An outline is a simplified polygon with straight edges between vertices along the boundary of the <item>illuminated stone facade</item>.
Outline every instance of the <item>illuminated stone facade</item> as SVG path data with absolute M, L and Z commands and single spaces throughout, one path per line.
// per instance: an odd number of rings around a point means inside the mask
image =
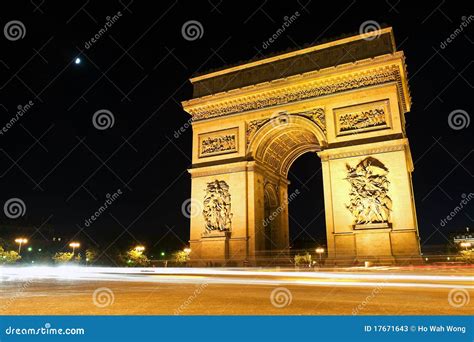
M 372 259 L 386 263 L 420 255 L 419 240 L 411 177 L 413 166 L 405 130 L 404 116 L 411 104 L 403 52 L 396 50 L 391 27 L 367 35 L 350 37 L 191 78 L 195 97 L 182 103 L 184 108 L 193 118 L 192 190 L 191 195 L 193 202 L 202 204 L 203 212 L 191 217 L 190 243 L 192 261 L 203 265 L 258 264 L 260 257 L 270 250 L 283 253 L 289 249 L 288 202 L 296 195 L 288 193 L 288 171 L 294 161 L 304 153 L 312 152 L 321 159 L 323 179 L 328 259 L 337 262 L 351 262 Z

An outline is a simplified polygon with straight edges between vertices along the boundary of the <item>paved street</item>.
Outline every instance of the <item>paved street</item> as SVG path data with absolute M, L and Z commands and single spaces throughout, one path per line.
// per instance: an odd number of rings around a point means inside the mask
M 423 315 L 474 315 L 474 284 L 473 269 L 433 270 L 375 269 L 369 272 L 364 270 L 331 270 L 303 272 L 250 269 L 241 270 L 221 269 L 165 269 L 49 268 L 1 268 L 0 314 L 40 315 L 55 314 L 127 315 L 144 314 L 188 315 L 207 314 L 233 314 L 262 315 L 266 314 L 341 315 L 361 314 L 402 315 L 416 314 Z

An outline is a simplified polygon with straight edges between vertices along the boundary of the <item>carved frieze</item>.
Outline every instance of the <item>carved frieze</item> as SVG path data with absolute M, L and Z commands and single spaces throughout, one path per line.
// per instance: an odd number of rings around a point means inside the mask
M 336 135 L 340 136 L 348 134 L 360 133 L 390 127 L 389 123 L 390 117 L 388 100 L 381 101 L 378 101 L 352 106 L 334 109 L 335 120 L 336 124 Z
M 326 132 L 326 126 L 325 113 L 324 108 L 319 107 L 303 112 L 298 112 L 292 113 L 284 112 L 279 116 L 273 116 L 269 118 L 263 119 L 259 119 L 248 122 L 247 127 L 246 134 L 247 146 L 260 128 L 264 125 L 272 120 L 278 120 L 282 116 L 294 115 L 303 116 L 309 119 L 318 125 L 325 134 Z
M 204 157 L 236 152 L 238 151 L 238 129 L 236 128 L 219 131 L 207 133 L 199 135 L 199 158 Z
M 215 179 L 217 180 L 208 183 L 205 190 L 203 214 L 205 221 L 205 227 L 204 234 L 208 234 L 214 231 L 218 231 L 222 232 L 231 231 L 231 222 L 233 214 L 231 212 L 231 196 L 229 190 L 229 185 L 224 181 Z
M 389 170 L 378 160 L 372 157 L 367 157 L 354 167 L 346 164 L 347 172 L 346 180 L 351 184 L 351 189 L 349 194 L 350 202 L 346 207 L 353 214 L 355 225 L 362 225 L 378 223 L 388 223 L 392 206 L 392 201 L 388 194 L 389 181 L 387 177 Z
M 289 103 L 309 98 L 316 97 L 369 86 L 383 84 L 389 82 L 395 82 L 400 83 L 401 78 L 398 66 L 391 66 L 365 72 L 362 74 L 357 73 L 345 75 L 344 78 L 339 77 L 323 81 L 315 81 L 296 86 L 279 89 L 255 94 L 230 101 L 224 101 L 212 104 L 192 107 L 186 110 L 192 115 L 194 121 L 210 118 L 246 111 L 259 109 L 267 107 Z M 401 104 L 405 107 L 405 103 Z

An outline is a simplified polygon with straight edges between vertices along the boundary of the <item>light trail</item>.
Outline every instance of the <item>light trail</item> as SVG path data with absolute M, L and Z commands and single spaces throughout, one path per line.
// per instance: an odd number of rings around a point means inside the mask
M 474 277 L 464 276 L 408 275 L 344 273 L 318 272 L 281 272 L 257 270 L 247 271 L 240 270 L 218 269 L 176 268 L 160 269 L 85 267 L 74 266 L 52 267 L 46 266 L 42 267 L 0 267 L 0 278 L 2 282 L 37 279 L 49 279 L 85 281 L 144 282 L 170 284 L 186 284 L 193 283 L 255 285 L 269 285 L 273 286 L 288 285 L 355 287 L 388 287 L 431 288 L 451 288 L 459 286 L 463 281 L 462 287 L 468 289 L 474 289 Z M 382 282 L 377 282 L 373 280 L 382 280 Z M 437 284 L 436 281 L 446 283 Z M 421 282 L 411 282 L 415 280 Z

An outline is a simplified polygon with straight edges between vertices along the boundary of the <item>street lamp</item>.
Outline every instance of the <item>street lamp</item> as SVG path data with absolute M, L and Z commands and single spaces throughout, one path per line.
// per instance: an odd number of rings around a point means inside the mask
M 319 248 L 315 248 L 317 249 L 315 250 L 318 255 L 319 253 L 319 260 L 321 263 L 322 255 L 324 252 L 325 251 L 324 248 L 320 247 L 317 247 Z
M 183 251 L 187 254 L 189 255 L 191 252 L 191 248 L 184 248 Z
M 25 238 L 18 238 L 14 240 L 16 241 L 15 242 L 19 244 L 18 253 L 19 255 L 21 251 L 21 249 L 22 244 L 25 244 L 29 241 Z
M 69 247 L 73 248 L 73 252 L 72 250 L 73 256 L 75 253 L 75 248 L 76 248 L 80 247 L 80 243 L 76 242 L 71 242 L 69 245 Z
M 142 252 L 145 250 L 145 247 L 141 245 L 139 245 L 135 247 L 134 250 L 141 253 Z
M 467 251 L 468 249 L 469 248 L 473 245 L 469 242 L 461 242 L 460 245 L 461 247 L 466 248 Z

